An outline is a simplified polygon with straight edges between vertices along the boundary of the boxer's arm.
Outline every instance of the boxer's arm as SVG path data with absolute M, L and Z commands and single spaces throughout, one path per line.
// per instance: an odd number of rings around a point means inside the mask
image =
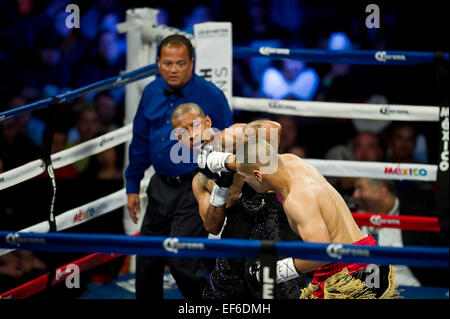
M 286 214 L 294 227 L 304 242 L 329 243 L 331 242 L 327 226 L 324 221 L 321 214 L 318 201 L 315 194 L 311 191 L 302 190 L 301 194 L 295 195 L 289 194 L 284 202 L 284 206 Z M 313 261 L 294 258 L 294 263 L 298 272 L 305 273 L 312 271 L 330 262 L 327 261 Z
M 223 146 L 223 151 L 236 153 L 236 143 L 243 143 L 247 142 L 249 138 L 255 137 L 264 137 L 266 140 L 268 142 L 275 146 L 279 145 L 279 141 L 281 133 L 281 125 L 276 122 L 268 120 L 257 120 L 251 122 L 247 124 L 243 123 L 237 123 L 224 130 L 220 132 L 221 134 L 221 142 Z
M 206 230 L 210 233 L 217 235 L 222 228 L 225 218 L 225 205 L 221 207 L 217 207 L 213 206 L 210 202 L 210 198 L 212 190 L 214 187 L 214 181 L 208 179 L 202 173 L 198 173 L 192 180 L 192 187 L 194 195 L 197 200 L 199 207 L 199 213 L 201 217 Z
M 243 123 L 237 123 L 221 131 L 214 134 L 211 138 L 206 140 L 205 144 L 209 143 L 211 145 L 219 147 L 224 151 L 227 152 L 235 153 L 237 143 L 246 143 L 250 137 L 259 137 L 264 136 L 267 141 L 273 145 L 278 145 L 281 133 L 281 125 L 276 122 L 268 120 L 256 120 L 247 124 Z

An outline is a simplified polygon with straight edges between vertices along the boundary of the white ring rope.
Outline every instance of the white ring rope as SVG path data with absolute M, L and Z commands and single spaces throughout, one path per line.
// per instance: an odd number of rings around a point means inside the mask
M 312 159 L 304 158 L 305 161 L 318 169 L 324 176 L 345 177 L 362 177 L 379 179 L 402 180 L 429 181 L 436 181 L 437 177 L 437 166 L 435 165 L 400 163 L 378 162 L 335 160 L 330 160 Z
M 124 188 L 111 194 L 67 211 L 55 217 L 56 227 L 57 231 L 65 230 L 84 223 L 92 219 L 99 217 L 126 205 L 127 201 L 125 188 Z M 48 221 L 44 221 L 18 231 L 20 232 L 43 232 L 41 233 L 49 232 L 50 228 Z M 13 251 L 13 249 L 0 249 L 0 256 Z M 149 179 L 144 179 L 141 183 L 141 188 L 144 188 L 149 181 Z M 140 199 L 142 201 L 146 200 L 147 196 L 145 192 L 141 192 Z
M 88 141 L 79 144 L 70 148 L 51 155 L 51 157 L 54 169 L 60 168 L 78 161 L 82 159 L 102 152 L 106 150 L 131 140 L 132 134 L 132 123 L 125 126 Z M 45 166 L 43 161 L 39 159 L 0 174 L 0 190 L 10 187 L 37 176 L 45 171 Z
M 260 98 L 233 97 L 232 102 L 233 109 L 280 114 L 298 116 L 337 118 L 369 119 L 374 120 L 416 121 L 424 121 L 439 122 L 439 107 L 435 106 L 416 106 L 410 105 L 376 104 L 352 103 L 330 102 L 286 100 L 275 100 Z
M 100 153 L 106 150 L 126 142 L 132 138 L 132 124 L 128 124 L 128 125 L 93 139 L 70 148 L 57 153 L 51 156 L 53 165 L 55 169 L 68 165 L 75 162 L 92 155 Z

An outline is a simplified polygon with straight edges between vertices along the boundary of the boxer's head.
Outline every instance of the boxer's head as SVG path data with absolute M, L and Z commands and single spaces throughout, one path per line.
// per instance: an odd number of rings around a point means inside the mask
M 177 137 L 178 141 L 193 150 L 201 147 L 205 142 L 210 140 L 214 133 L 211 120 L 209 116 L 204 114 L 203 110 L 196 103 L 185 103 L 179 105 L 174 111 L 171 116 L 171 123 Z
M 266 182 L 264 177 L 276 173 L 278 169 L 278 156 L 277 152 L 270 143 L 263 138 L 253 138 L 245 142 L 242 150 L 237 149 L 236 154 L 236 166 L 237 172 L 244 180 L 247 183 L 256 191 L 260 193 L 266 192 L 270 189 Z
M 159 48 L 157 60 L 160 74 L 170 87 L 175 88 L 181 87 L 188 82 L 192 75 L 193 69 L 193 48 L 189 39 L 181 35 L 175 34 L 176 35 L 171 35 L 163 39 Z

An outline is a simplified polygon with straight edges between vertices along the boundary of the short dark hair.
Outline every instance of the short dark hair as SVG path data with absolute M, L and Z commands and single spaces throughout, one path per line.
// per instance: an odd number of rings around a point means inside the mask
M 192 103 L 187 103 L 181 104 L 174 110 L 171 116 L 171 122 L 179 118 L 189 111 L 191 111 L 198 115 L 202 118 L 205 118 L 205 115 L 203 111 L 199 105 L 191 102 Z
M 414 137 L 417 137 L 418 133 L 418 129 L 414 126 L 408 123 L 400 122 L 394 122 L 389 126 L 388 131 L 388 137 L 391 138 L 393 137 L 396 131 L 396 130 L 400 129 L 405 128 L 409 129 L 413 131 Z
M 368 178 L 368 182 L 371 186 L 380 187 L 385 187 L 388 191 L 390 193 L 393 195 L 398 196 L 398 191 L 394 181 L 390 180 L 380 179 L 376 179 Z
M 166 37 L 162 40 L 159 46 L 158 51 L 158 59 L 161 55 L 161 51 L 163 46 L 175 45 L 182 46 L 186 46 L 188 50 L 189 59 L 192 60 L 194 52 L 194 50 L 192 44 L 190 40 L 184 36 L 180 34 L 174 34 Z

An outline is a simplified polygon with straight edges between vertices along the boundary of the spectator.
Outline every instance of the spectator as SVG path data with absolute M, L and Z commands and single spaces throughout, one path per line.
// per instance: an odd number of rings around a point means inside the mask
M 193 33 L 193 30 L 194 24 L 206 22 L 211 21 L 213 20 L 211 14 L 211 13 L 208 7 L 204 5 L 198 5 L 194 7 L 192 11 L 189 15 L 185 17 L 185 32 L 192 33 Z
M 354 136 L 347 145 L 338 145 L 330 149 L 326 154 L 325 158 L 327 159 L 359 161 L 380 161 L 383 156 L 383 151 L 378 137 L 376 134 L 369 132 L 361 132 Z M 342 177 L 338 178 L 332 177 L 327 177 L 328 181 L 337 188 L 345 200 L 348 206 L 352 209 L 356 207 L 355 199 L 350 195 L 353 193 L 355 178 L 349 177 Z
M 381 161 L 383 157 L 383 149 L 380 141 L 377 135 L 373 133 L 369 132 L 360 132 L 355 135 L 349 142 L 347 145 L 338 145 L 328 150 L 325 156 L 326 159 L 346 160 L 367 161 Z
M 380 144 L 378 136 L 372 133 L 368 132 L 361 132 L 354 137 L 352 141 L 352 150 L 355 160 L 362 161 L 369 161 L 376 162 L 380 161 L 383 157 L 383 150 Z
M 76 125 L 69 130 L 68 137 L 68 142 L 70 146 L 92 139 L 100 130 L 100 125 L 98 115 L 91 103 L 81 103 L 81 109 L 78 111 Z
M 123 176 L 120 158 L 121 154 L 117 148 L 110 148 L 100 153 L 96 154 L 94 159 L 90 161 L 89 166 L 83 174 L 83 177 L 88 178 L 93 178 L 99 180 L 110 181 L 114 180 L 118 181 L 122 180 Z
M 389 136 L 387 143 L 388 144 L 387 157 L 388 161 L 398 163 L 426 163 L 416 155 L 417 140 L 418 136 L 416 129 L 412 126 L 408 124 L 393 124 L 390 129 L 391 134 Z
M 278 25 L 288 30 L 293 34 L 298 34 L 304 21 L 304 16 L 303 5 L 302 1 L 292 0 L 270 0 L 270 12 L 271 20 Z
M 19 133 L 25 135 L 33 142 L 35 146 L 40 147 L 42 142 L 44 132 L 46 125 L 43 121 L 37 118 L 32 116 L 31 112 L 27 112 L 16 116 Z M 9 100 L 8 107 L 11 109 L 19 107 L 25 105 L 26 103 L 25 99 L 20 96 L 16 96 Z
M 403 123 L 393 123 L 389 129 L 387 144 L 388 148 L 387 153 L 387 161 L 395 163 L 426 163 L 425 159 L 427 156 L 425 139 L 422 134 L 420 140 L 421 148 L 420 152 L 417 148 L 418 135 L 416 129 L 409 124 Z M 395 182 L 397 188 L 401 191 L 415 190 L 417 189 L 426 190 L 433 186 L 430 183 L 407 180 L 398 180 Z
M 61 47 L 61 40 L 56 33 L 41 32 L 36 40 L 36 55 L 37 53 L 35 64 L 31 60 L 32 63 L 27 71 L 27 75 L 24 81 L 25 86 L 33 86 L 42 90 L 47 85 L 53 85 L 58 89 L 70 87 L 72 74 L 71 66 L 63 62 Z
M 125 69 L 125 56 L 120 48 L 120 43 L 117 32 L 106 29 L 100 32 L 97 38 L 96 46 L 92 54 L 82 66 L 80 71 L 76 77 L 75 83 L 77 87 L 79 87 L 90 84 L 97 81 L 103 80 L 110 77 L 116 76 Z M 111 91 L 111 93 L 117 100 L 122 99 L 123 91 L 123 87 Z
M 358 178 L 355 182 L 355 189 L 353 196 L 359 204 L 360 212 L 365 212 L 383 214 L 394 216 L 400 215 L 400 201 L 396 194 L 395 184 L 392 181 L 363 178 Z M 402 230 L 398 229 L 388 228 L 362 227 L 362 231 L 368 235 L 373 235 L 381 246 L 403 247 L 404 244 Z M 395 279 L 397 284 L 404 286 L 421 286 L 421 284 L 415 276 L 409 267 L 402 265 L 396 265 L 397 273 Z
M 76 144 L 84 142 L 92 139 L 98 134 L 100 130 L 100 126 L 97 113 L 95 109 L 87 107 L 83 109 L 79 112 L 77 121 L 75 127 L 69 130 L 76 133 L 74 134 L 72 133 L 73 137 L 77 135 L 78 132 L 78 138 L 68 142 L 68 146 L 70 147 Z M 83 159 L 72 164 L 76 169 L 80 174 L 88 167 L 90 159 L 89 157 Z
M 103 180 L 121 180 L 123 176 L 121 168 L 119 164 L 118 153 L 116 148 L 111 148 L 100 153 L 96 157 L 100 165 L 100 168 L 97 173 L 97 178 Z
M 74 87 L 75 83 L 74 82 L 75 71 L 79 70 L 88 52 L 88 42 L 83 39 L 80 33 L 80 29 L 74 28 L 67 28 L 66 23 L 67 14 L 62 7 L 57 13 L 51 24 L 48 28 L 50 32 L 60 39 L 61 60 L 64 66 L 70 68 L 70 81 L 68 84 L 68 88 Z
M 248 12 L 248 18 L 249 25 L 245 32 L 245 36 L 250 40 L 277 39 L 290 39 L 292 34 L 288 30 L 281 27 L 273 23 L 270 18 L 270 12 L 269 1 L 265 0 L 250 0 L 245 3 L 246 8 L 246 12 Z
M 83 36 L 89 41 L 93 41 L 97 36 L 102 24 L 105 20 L 105 16 L 113 14 L 117 16 L 118 21 L 124 21 L 124 10 L 120 8 L 116 0 L 97 0 L 82 16 L 80 20 L 80 25 L 82 25 L 81 31 Z
M 17 167 L 27 163 L 39 157 L 40 151 L 26 135 L 20 133 L 17 118 L 13 118 L 0 123 L 0 156 L 3 160 L 3 169 L 6 171 Z
M 117 124 L 114 123 L 117 113 L 117 102 L 108 92 L 104 91 L 97 94 L 94 99 L 95 110 L 96 110 L 99 122 L 99 127 L 100 125 L 99 131 L 105 133 L 112 131 L 119 128 Z

